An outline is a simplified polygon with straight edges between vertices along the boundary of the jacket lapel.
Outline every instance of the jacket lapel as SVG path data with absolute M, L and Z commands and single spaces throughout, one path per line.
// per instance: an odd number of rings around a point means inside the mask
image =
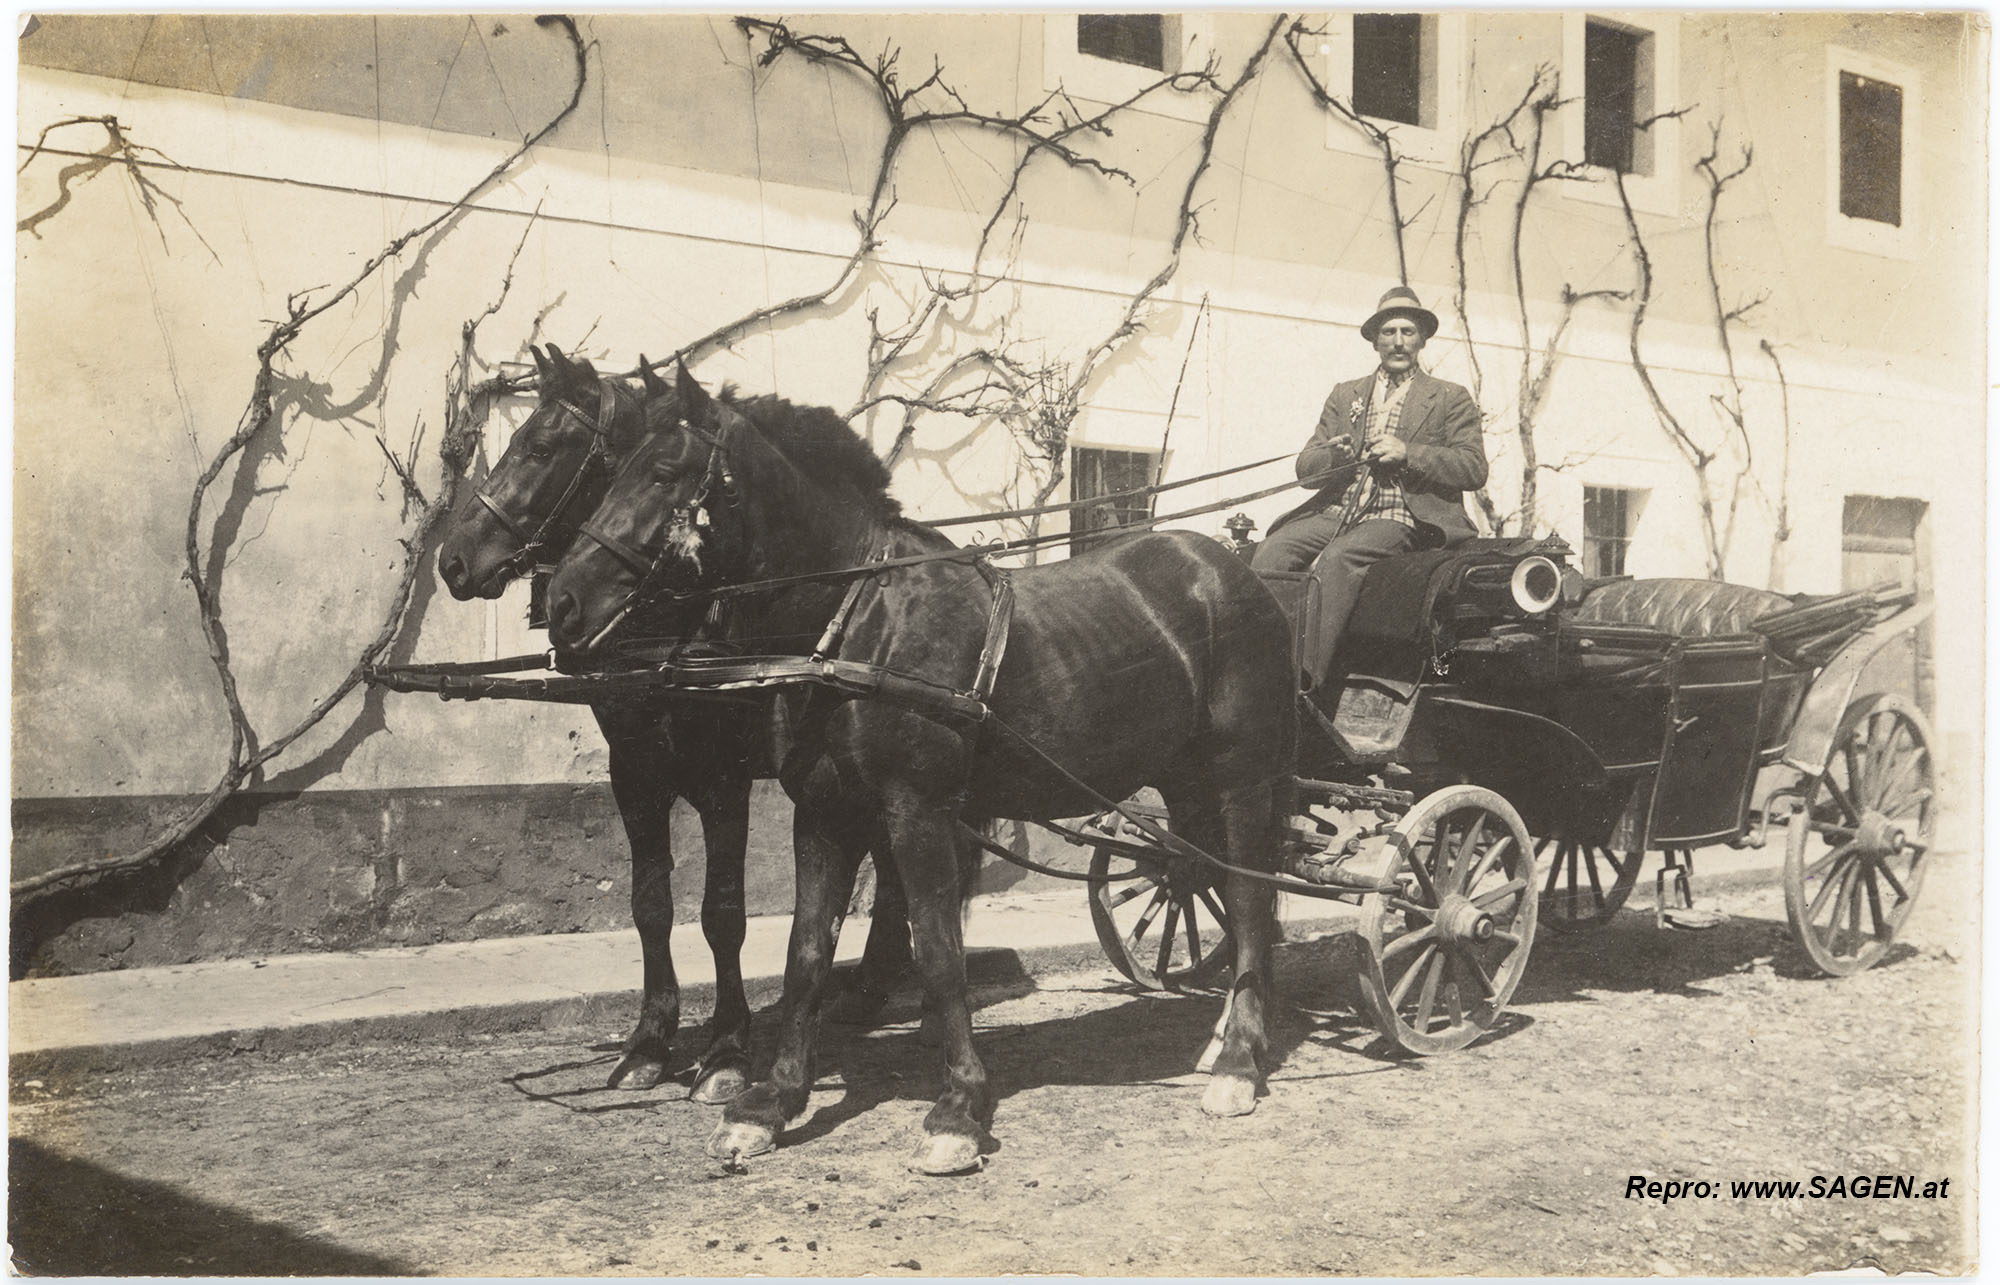
M 1419 369 L 1413 377 L 1410 387 L 1405 395 L 1402 411 L 1398 419 L 1398 436 L 1407 441 L 1413 439 L 1424 426 L 1434 399 L 1436 381 Z

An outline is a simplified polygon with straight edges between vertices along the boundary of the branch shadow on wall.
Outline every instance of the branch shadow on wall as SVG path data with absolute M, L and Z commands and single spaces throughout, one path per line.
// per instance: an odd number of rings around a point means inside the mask
M 411 1276 L 417 1266 L 314 1238 L 191 1195 L 179 1186 L 127 1177 L 85 1160 L 59 1154 L 17 1137 L 9 1143 L 9 1234 L 13 1269 L 21 1274 L 67 1276 Z
M 239 829 L 255 827 L 263 808 L 296 800 L 310 785 L 338 773 L 361 742 L 386 727 L 383 690 L 365 686 L 357 713 L 339 736 L 310 759 L 265 779 L 261 771 L 249 778 L 257 793 L 235 793 L 197 830 L 173 850 L 140 867 L 110 872 L 85 885 L 51 891 L 11 908 L 9 954 L 10 978 L 26 976 L 40 947 L 83 921 L 135 913 L 167 913 L 176 890 L 204 866 L 209 854 Z M 329 400 L 326 387 L 297 376 L 277 376 L 272 396 L 273 424 L 294 427 L 300 421 L 341 423 L 373 403 L 386 385 L 405 310 L 427 273 L 431 253 L 462 216 L 462 212 L 427 237 L 394 282 L 391 307 L 382 331 L 380 358 L 357 393 L 338 405 Z M 258 478 L 265 464 L 289 460 L 286 431 L 266 431 L 254 436 L 237 456 L 229 490 L 213 519 L 204 575 L 216 610 L 216 643 L 225 666 L 231 662 L 224 584 L 233 554 L 240 549 L 252 508 L 262 496 L 283 494 L 287 485 L 261 486 Z M 428 571 L 444 533 L 440 523 L 426 535 L 404 628 L 385 657 L 392 663 L 409 660 L 418 628 L 436 594 L 435 576 Z M 246 729 L 246 753 L 257 752 L 257 736 Z

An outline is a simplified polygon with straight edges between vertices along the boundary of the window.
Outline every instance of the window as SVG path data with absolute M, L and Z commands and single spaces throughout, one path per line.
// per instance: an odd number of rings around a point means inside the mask
M 1841 587 L 1844 592 L 1893 584 L 1929 597 L 1934 587 L 1927 503 L 1918 499 L 1849 495 L 1842 502 Z M 1935 709 L 1936 674 L 1933 622 L 1927 621 L 1885 644 L 1867 664 L 1856 690 L 1894 692 L 1913 696 L 1928 712 Z
M 1324 77 L 1329 93 L 1352 106 L 1357 114 L 1391 133 L 1403 156 L 1414 163 L 1449 169 L 1457 160 L 1465 62 L 1465 17 L 1459 13 L 1404 14 L 1369 13 L 1330 16 L 1322 50 L 1326 58 Z M 1328 146 L 1345 151 L 1379 158 L 1375 141 L 1336 114 L 1328 113 Z
M 1585 163 L 1625 173 L 1651 173 L 1652 159 L 1645 134 L 1636 127 L 1655 113 L 1651 84 L 1652 40 L 1649 33 L 1597 20 L 1585 20 L 1584 153 Z
M 1213 15 L 1167 12 L 1163 14 L 1117 14 L 1047 15 L 1043 20 L 1043 89 L 1063 92 L 1085 103 L 1108 104 L 1129 100 L 1167 76 L 1207 66 L 1213 46 Z M 1213 103 L 1212 95 L 1161 88 L 1147 94 L 1133 109 L 1197 123 L 1206 120 Z
M 1085 14 L 1077 17 L 1077 50 L 1083 54 L 1160 71 L 1165 69 L 1165 16 L 1158 14 L 1117 15 L 1113 14 Z
M 1595 578 L 1627 575 L 1627 555 L 1644 493 L 1630 489 L 1586 486 L 1584 490 L 1583 517 L 1583 572 L 1587 577 Z
M 1845 49 L 1829 48 L 1827 69 L 1828 190 L 1828 238 L 1835 246 L 1904 258 L 1917 257 L 1915 139 L 1920 128 L 1921 83 L 1914 70 Z
M 1669 14 L 1645 19 L 1567 13 L 1563 15 L 1563 56 L 1560 80 L 1563 105 L 1558 111 L 1561 157 L 1603 181 L 1560 184 L 1560 190 L 1570 198 L 1617 207 L 1620 198 L 1612 176 L 1622 175 L 1625 192 L 1635 211 L 1672 216 L 1679 214 L 1681 160 L 1679 119 L 1669 113 L 1688 106 L 1679 79 L 1679 16 Z
M 1840 210 L 1843 215 L 1899 226 L 1901 222 L 1901 154 L 1902 90 L 1896 85 L 1842 70 L 1838 76 Z
M 1353 17 L 1352 105 L 1360 115 L 1412 125 L 1435 127 L 1435 21 L 1427 24 L 1420 14 L 1358 14 Z M 1425 26 L 1429 25 L 1434 51 L 1427 67 L 1431 75 L 1430 94 L 1426 94 Z
M 1082 500 L 1148 487 L 1154 483 L 1157 457 L 1150 452 L 1087 447 L 1072 447 L 1069 460 L 1071 500 Z M 1144 494 L 1072 511 L 1070 553 L 1081 553 L 1101 544 L 1120 528 L 1151 518 L 1153 497 Z

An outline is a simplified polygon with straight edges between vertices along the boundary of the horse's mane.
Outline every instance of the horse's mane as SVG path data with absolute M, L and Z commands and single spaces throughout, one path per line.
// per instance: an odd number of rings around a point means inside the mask
M 840 414 L 825 406 L 802 406 L 768 393 L 744 398 L 732 384 L 723 386 L 718 397 L 755 424 L 779 452 L 815 476 L 838 478 L 851 486 L 884 517 L 901 517 L 901 504 L 889 495 L 890 471 Z

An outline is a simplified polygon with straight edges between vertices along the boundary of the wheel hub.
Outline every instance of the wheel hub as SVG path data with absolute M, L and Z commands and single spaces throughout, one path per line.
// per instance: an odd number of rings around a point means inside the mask
M 1482 942 L 1492 939 L 1497 927 L 1491 914 L 1483 910 L 1463 896 L 1453 894 L 1447 896 L 1441 905 L 1437 921 L 1440 931 L 1448 940 Z
M 1905 833 L 1901 826 L 1881 812 L 1871 810 L 1864 813 L 1855 835 L 1855 841 L 1861 850 L 1868 855 L 1877 857 L 1890 855 L 1901 850 L 1905 843 Z

